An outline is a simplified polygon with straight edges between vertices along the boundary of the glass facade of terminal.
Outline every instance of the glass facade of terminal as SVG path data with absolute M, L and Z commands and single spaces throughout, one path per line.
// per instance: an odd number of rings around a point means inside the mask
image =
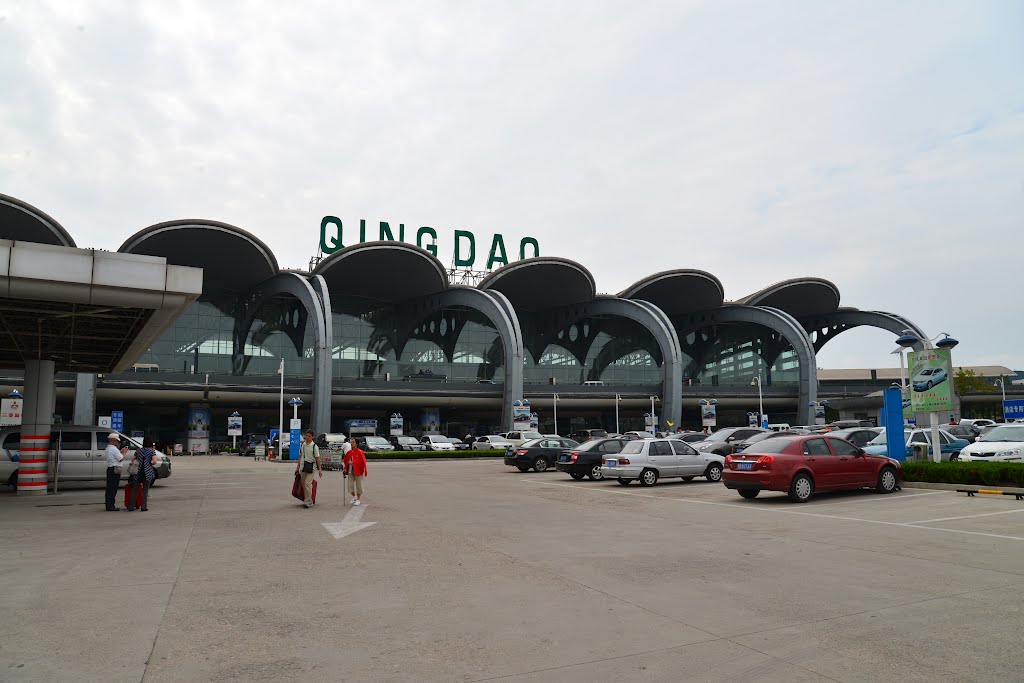
M 348 306 L 335 307 L 333 318 L 334 349 L 332 366 L 334 379 L 409 381 L 436 381 L 470 383 L 485 380 L 501 383 L 504 379 L 504 352 L 499 334 L 487 318 L 477 311 L 461 307 L 449 307 L 432 312 L 426 318 L 412 313 L 410 306 L 383 306 L 368 308 L 352 301 Z
M 683 373 L 684 383 L 718 386 L 749 386 L 752 380 L 760 374 L 767 386 L 797 385 L 799 380 L 799 363 L 792 346 L 769 329 L 753 324 L 729 324 L 688 333 L 680 336 L 685 363 Z M 685 356 L 689 350 L 690 354 L 688 363 Z

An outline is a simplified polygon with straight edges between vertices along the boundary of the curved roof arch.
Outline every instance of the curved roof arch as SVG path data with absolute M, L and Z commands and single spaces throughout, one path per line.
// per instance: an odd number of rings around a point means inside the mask
M 777 308 L 795 317 L 826 314 L 837 310 L 840 302 L 840 293 L 836 285 L 825 279 L 808 277 L 791 279 L 774 284 L 739 300 L 735 303 L 757 306 L 765 306 Z
M 394 303 L 420 296 L 439 292 L 448 288 L 447 272 L 439 260 L 425 249 L 400 241 L 386 240 L 360 243 L 343 248 L 322 260 L 311 274 L 323 276 L 332 296 L 355 297 L 382 303 Z
M 479 283 L 479 288 L 497 291 L 504 295 L 517 310 L 533 311 L 590 301 L 596 297 L 596 285 L 593 275 L 583 266 L 571 260 L 558 257 L 534 257 L 513 262 L 492 272 Z
M 0 238 L 69 247 L 77 247 L 75 241 L 63 226 L 49 215 L 28 203 L 11 196 L 0 194 Z
M 713 275 L 704 271 L 692 269 L 675 269 L 654 274 L 635 283 L 618 295 L 623 298 L 646 301 L 653 304 L 670 316 L 691 313 L 721 306 L 724 301 L 724 289 L 720 280 Z
M 170 264 L 200 267 L 204 269 L 204 291 L 246 291 L 280 272 L 277 259 L 267 245 L 250 233 L 236 226 L 216 221 L 203 219 L 186 219 L 164 222 L 144 228 L 127 239 L 117 251 L 165 257 Z

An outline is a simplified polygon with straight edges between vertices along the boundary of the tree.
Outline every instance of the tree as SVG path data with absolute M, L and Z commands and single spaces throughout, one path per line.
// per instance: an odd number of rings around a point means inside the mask
M 983 393 L 995 391 L 995 388 L 983 377 L 979 375 L 972 369 L 960 367 L 955 371 L 953 389 L 958 398 L 962 399 L 964 395 L 976 393 Z

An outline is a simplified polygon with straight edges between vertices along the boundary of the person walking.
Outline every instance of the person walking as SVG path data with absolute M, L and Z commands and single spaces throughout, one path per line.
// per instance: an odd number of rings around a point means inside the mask
M 107 465 L 106 471 L 105 504 L 106 511 L 118 511 L 116 504 L 116 497 L 120 481 L 121 467 L 127 448 L 119 448 L 120 435 L 111 431 L 108 435 L 108 444 L 105 450 L 105 457 Z
M 297 462 L 295 473 L 299 475 L 301 470 L 301 482 L 304 495 L 304 504 L 307 509 L 313 505 L 312 494 L 314 465 L 321 479 L 323 475 L 318 445 L 313 442 L 313 430 L 306 430 L 305 439 L 300 446 L 299 452 L 300 456 Z
M 148 498 L 150 490 L 157 477 L 155 466 L 159 463 L 153 441 L 147 439 L 144 443 L 143 448 L 136 451 L 134 458 L 139 464 L 139 471 L 140 483 L 142 487 L 141 492 L 141 499 L 139 502 L 141 511 L 148 511 Z
M 363 490 L 363 479 L 368 475 L 365 453 L 359 448 L 356 438 L 350 440 L 351 447 L 344 457 L 344 471 L 348 484 L 348 491 L 353 497 L 352 505 L 357 506 L 361 505 L 361 497 Z

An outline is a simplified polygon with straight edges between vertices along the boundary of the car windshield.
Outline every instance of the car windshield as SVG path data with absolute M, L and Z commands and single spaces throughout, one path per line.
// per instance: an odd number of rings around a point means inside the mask
M 366 437 L 367 443 L 378 445 L 390 445 L 386 438 L 376 436 Z
M 541 434 L 537 432 L 521 432 L 521 438 L 525 439 L 534 440 L 542 438 Z
M 505 437 L 498 435 L 488 436 L 488 441 L 492 443 L 509 443 Z
M 538 438 L 534 439 L 530 439 L 519 446 L 523 448 L 528 448 L 538 446 L 543 439 Z
M 621 451 L 621 454 L 636 454 L 641 453 L 645 442 L 642 440 L 633 440 L 626 443 Z
M 868 442 L 868 445 L 887 445 L 886 432 L 884 427 L 879 434 Z
M 413 437 L 405 436 L 401 436 L 397 438 L 398 442 L 402 444 L 417 444 L 418 442 Z
M 607 431 L 600 429 L 593 429 L 589 431 L 592 438 L 598 438 L 607 437 L 608 435 Z
M 716 432 L 708 436 L 708 437 L 705 441 L 723 442 L 737 431 L 736 429 L 724 429 Z
M 437 435 L 429 435 L 428 440 L 432 443 L 444 443 L 448 442 L 450 443 L 454 443 L 458 441 L 457 439 L 449 439 L 443 436 Z
M 460 444 L 464 442 L 461 439 L 453 437 L 447 438 L 447 442 L 453 444 Z M 432 442 L 434 442 L 433 439 Z
M 986 442 L 1024 442 L 1024 425 L 1019 426 L 998 426 L 980 437 L 980 440 Z
M 578 451 L 588 451 L 594 449 L 602 443 L 602 441 L 597 439 L 584 442 L 573 448 Z
M 744 450 L 743 454 L 752 453 L 780 453 L 795 441 L 795 437 L 779 437 L 765 440 L 753 447 Z
M 775 432 L 765 432 L 756 434 L 746 439 L 746 444 L 753 444 L 768 439 L 775 438 L 779 438 L 779 433 Z

